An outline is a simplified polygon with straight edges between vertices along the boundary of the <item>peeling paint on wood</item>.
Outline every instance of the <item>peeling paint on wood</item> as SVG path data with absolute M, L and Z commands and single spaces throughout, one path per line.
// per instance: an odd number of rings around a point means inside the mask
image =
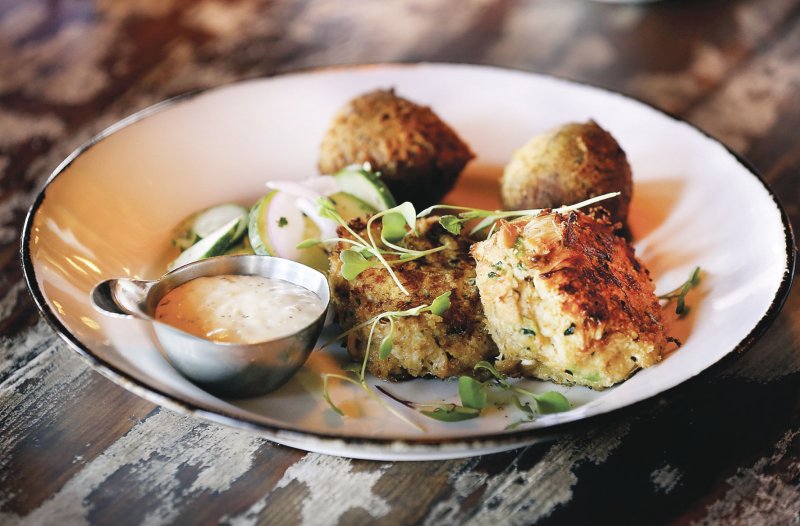
M 796 524 L 800 513 L 800 407 L 795 386 L 800 375 L 800 294 L 795 289 L 778 321 L 753 350 L 618 420 L 603 421 L 584 433 L 506 453 L 444 462 L 374 463 L 307 454 L 271 444 L 258 437 L 165 411 L 124 391 L 89 369 L 33 312 L 33 302 L 25 296 L 16 254 L 22 217 L 49 173 L 77 146 L 126 115 L 180 92 L 309 66 L 394 60 L 489 63 L 564 76 L 628 92 L 679 114 L 751 157 L 773 185 L 800 227 L 798 110 L 795 101 L 800 85 L 800 0 L 745 0 L 615 5 L 591 2 L 480 0 L 399 0 L 372 4 L 311 0 L 206 0 L 59 2 L 33 0 L 0 7 L 0 241 L 4 273 L 0 285 L 0 319 L 10 331 L 0 337 L 0 524 L 206 523 L 399 524 L 557 524 L 585 522 L 586 510 L 624 522 Z M 624 487 L 633 495 L 616 496 L 604 486 Z
M 14 338 L 0 338 L 0 348 L 2 352 L 0 356 L 0 388 L 7 378 L 19 368 L 30 362 L 33 358 L 59 341 L 52 329 L 43 320 L 39 320 L 36 325 L 24 333 Z
M 656 489 L 664 493 L 670 493 L 680 481 L 681 475 L 680 471 L 674 467 L 669 465 L 665 465 L 652 472 L 651 477 L 650 477 Z
M 140 487 L 141 491 L 127 494 L 124 498 L 132 500 L 146 499 L 142 504 L 139 517 L 134 521 L 136 510 L 130 510 L 126 520 L 142 524 L 162 524 L 173 521 L 180 515 L 181 502 L 211 492 L 224 492 L 250 468 L 253 453 L 257 450 L 262 440 L 252 435 L 202 423 L 167 411 L 159 411 L 140 423 L 118 440 L 101 455 L 85 465 L 69 482 L 31 514 L 24 517 L 0 516 L 3 522 L 12 523 L 22 519 L 31 523 L 50 524 L 63 521 L 74 524 L 92 524 L 94 511 L 88 499 L 96 492 L 103 491 L 103 486 L 116 477 L 124 477 L 132 487 Z M 181 477 L 182 472 L 192 471 L 188 478 Z
M 750 467 L 742 469 L 734 476 L 727 480 L 730 488 L 722 498 L 709 506 L 707 516 L 697 523 L 708 525 L 733 525 L 740 524 L 755 525 L 796 524 L 800 517 L 800 488 L 795 484 L 800 473 L 800 461 L 797 460 L 799 429 L 787 432 L 778 444 L 772 454 L 757 461 Z
M 459 477 L 454 482 L 455 493 L 452 499 L 439 503 L 432 511 L 426 524 L 456 523 L 468 519 L 477 524 L 531 524 L 548 515 L 559 506 L 566 504 L 572 498 L 572 488 L 578 481 L 574 471 L 576 467 L 587 461 L 597 465 L 604 463 L 623 440 L 629 429 L 628 424 L 622 424 L 610 429 L 590 432 L 587 436 L 566 438 L 555 442 L 543 457 L 530 467 L 519 469 L 519 456 L 502 472 L 492 476 L 473 476 L 463 479 Z M 481 488 L 483 505 L 472 514 L 465 516 L 461 506 L 464 500 L 479 488 Z
M 371 488 L 383 477 L 385 466 L 367 472 L 355 471 L 351 460 L 315 454 L 309 454 L 289 468 L 276 486 L 276 490 L 299 485 L 305 495 L 301 500 L 300 517 L 302 524 L 309 526 L 318 526 L 330 524 L 337 524 L 343 515 L 353 508 L 359 508 L 368 514 L 372 520 L 379 520 L 387 516 L 390 511 L 390 507 L 386 500 L 374 493 Z M 258 524 L 269 519 L 261 515 L 266 506 L 267 498 L 262 498 L 243 514 L 226 518 L 225 523 L 235 526 L 246 526 Z

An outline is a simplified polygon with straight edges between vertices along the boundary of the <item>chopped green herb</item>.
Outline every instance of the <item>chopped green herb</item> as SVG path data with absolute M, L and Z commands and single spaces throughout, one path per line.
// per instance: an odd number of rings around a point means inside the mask
M 366 368 L 373 337 L 378 325 L 388 321 L 389 325 L 389 330 L 379 344 L 378 355 L 381 360 L 388 358 L 392 351 L 395 322 L 395 318 L 415 316 L 427 311 L 442 316 L 450 306 L 449 298 L 452 291 L 447 291 L 436 298 L 428 305 L 422 305 L 403 311 L 391 311 L 382 313 L 340 334 L 322 345 L 323 348 L 332 343 L 346 337 L 353 332 L 368 326 L 370 327 L 363 359 L 361 364 L 351 364 L 344 367 L 345 371 L 354 374 L 357 378 L 331 373 L 323 374 L 323 396 L 333 410 L 341 415 L 345 414 L 336 406 L 329 394 L 328 387 L 329 378 L 336 378 L 351 383 L 360 387 L 370 396 L 375 399 L 389 411 L 402 420 L 417 429 L 423 429 L 386 404 L 374 393 L 366 382 Z M 352 252 L 359 256 L 354 250 L 344 252 Z
M 286 218 L 286 217 L 281 216 L 278 221 L 277 223 L 280 228 L 285 227 L 287 224 L 288 226 L 288 221 Z
M 300 243 L 295 247 L 298 249 L 303 249 L 310 248 L 317 245 L 321 243 L 321 241 L 320 240 L 312 239 L 306 239 Z
M 486 406 L 487 398 L 487 392 L 485 384 L 468 376 L 461 376 L 459 379 L 459 394 L 464 407 L 480 410 Z
M 659 299 L 666 300 L 665 305 L 669 304 L 671 300 L 676 299 L 677 303 L 675 312 L 680 318 L 689 313 L 689 306 L 686 305 L 685 300 L 687 294 L 701 282 L 701 269 L 699 266 L 694 268 L 686 282 L 685 282 L 679 287 L 665 294 L 659 296 Z
M 495 381 L 499 383 L 504 389 L 510 389 L 511 387 L 506 378 L 503 374 L 496 370 L 496 368 L 492 364 L 484 360 L 477 363 L 474 367 L 475 370 L 479 370 L 482 369 L 487 371 L 493 376 Z
M 445 215 L 440 218 L 439 222 L 445 229 L 454 234 L 459 234 L 464 223 L 476 219 L 481 219 L 471 231 L 470 236 L 493 226 L 499 219 L 509 219 L 528 216 L 534 216 L 540 213 L 543 209 L 516 210 L 512 211 L 488 210 L 459 206 L 445 205 L 434 205 L 420 212 L 416 217 L 424 217 L 431 214 L 435 210 L 447 210 L 458 211 L 458 215 Z M 553 210 L 554 212 L 563 213 L 582 208 L 610 198 L 618 196 L 621 192 L 614 192 L 601 195 L 572 205 L 564 206 Z
M 393 334 L 391 333 L 385 337 L 382 341 L 379 348 L 379 358 L 382 360 L 386 359 L 391 353 L 392 349 L 393 341 Z
M 340 252 L 340 259 L 342 263 L 341 272 L 342 275 L 345 279 L 350 280 L 354 279 L 360 274 L 368 268 L 372 268 L 377 266 L 375 262 L 368 260 L 360 253 L 352 249 L 348 249 Z
M 527 328 L 522 328 L 521 330 L 522 334 L 526 335 L 530 335 L 535 336 L 536 334 L 535 330 Z
M 490 271 L 487 275 L 487 277 L 491 278 L 495 278 L 499 276 L 498 275 L 496 272 L 492 271 Z
M 416 212 L 412 203 L 406 202 L 390 209 L 379 212 L 371 216 L 365 226 L 366 236 L 358 235 L 337 211 L 333 202 L 328 197 L 320 197 L 317 202 L 319 216 L 332 220 L 339 224 L 352 238 L 337 237 L 320 241 L 316 240 L 307 240 L 300 243 L 298 247 L 307 248 L 316 244 L 336 242 L 349 244 L 353 247 L 341 253 L 348 252 L 360 254 L 364 262 L 349 256 L 351 263 L 343 266 L 342 275 L 349 280 L 354 279 L 366 268 L 381 266 L 387 270 L 395 284 L 404 294 L 410 295 L 392 269 L 392 265 L 414 260 L 445 249 L 445 245 L 422 251 L 411 249 L 394 244 L 406 236 L 408 227 L 411 233 L 415 233 L 416 221 Z M 375 240 L 372 226 L 375 221 L 381 219 L 381 240 L 387 248 L 380 247 Z M 385 255 L 392 255 L 397 258 L 387 261 Z M 371 263 L 366 267 L 365 261 L 374 259 Z
M 359 363 L 353 362 L 349 362 L 351 363 L 345 364 L 342 368 L 346 371 L 350 372 L 359 373 L 360 371 L 361 366 Z
M 542 394 L 535 398 L 537 408 L 539 413 L 544 414 L 548 414 L 568 411 L 570 408 L 570 404 L 567 398 L 563 394 L 556 391 L 550 391 Z
M 430 306 L 430 312 L 438 316 L 442 316 L 451 306 L 450 295 L 451 297 L 451 290 L 434 299 Z
M 585 375 L 585 379 L 590 382 L 596 382 L 600 380 L 600 376 L 598 372 L 592 372 L 591 374 Z
M 523 403 L 518 396 L 515 395 L 511 398 L 514 405 L 532 419 L 535 417 L 535 413 L 529 403 Z
M 568 336 L 569 335 L 573 335 L 575 331 L 575 324 L 573 323 L 571 323 L 569 327 L 564 331 L 564 335 Z
M 406 233 L 406 222 L 403 216 L 398 213 L 386 214 L 382 219 L 382 228 L 381 235 L 383 239 L 393 242 L 399 241 L 405 237 Z
M 466 407 L 459 406 L 454 404 L 449 404 L 436 407 L 431 411 L 425 410 L 421 410 L 420 413 L 433 419 L 445 422 L 457 422 L 476 418 L 480 416 L 480 410 Z
M 525 419 L 510 425 L 506 429 L 514 429 L 522 423 L 532 421 L 539 414 L 546 414 L 570 410 L 569 401 L 560 393 L 553 391 L 537 394 L 512 384 L 490 362 L 482 361 L 475 365 L 475 370 L 487 370 L 492 378 L 483 382 L 468 376 L 459 377 L 459 393 L 461 400 L 461 405 L 449 404 L 442 405 L 418 404 L 411 402 L 402 402 L 411 407 L 435 407 L 433 411 L 419 410 L 422 414 L 440 420 L 453 421 L 466 419 L 464 414 L 453 415 L 453 413 L 466 412 L 478 416 L 481 410 L 486 407 L 488 398 L 488 387 L 493 386 L 512 393 L 511 399 L 515 406 L 525 414 Z M 524 403 L 520 400 L 519 395 L 530 397 L 535 405 L 535 409 L 528 403 Z
M 462 224 L 458 218 L 458 217 L 451 215 L 445 215 L 440 218 L 439 222 L 442 227 L 449 232 L 455 235 L 459 235 L 462 228 Z
M 377 390 L 396 401 L 430 418 L 445 422 L 457 422 L 477 418 L 488 405 L 489 388 L 492 387 L 511 392 L 511 398 L 515 406 L 525 414 L 525 419 L 510 425 L 506 429 L 512 429 L 523 423 L 532 421 L 538 415 L 570 410 L 570 403 L 561 393 L 550 391 L 543 393 L 535 393 L 513 384 L 488 361 L 481 361 L 475 365 L 474 369 L 487 371 L 491 377 L 483 382 L 470 376 L 459 376 L 459 395 L 461 404 L 445 403 L 430 404 L 413 402 L 399 399 L 380 386 L 376 386 Z M 422 305 L 403 311 L 395 311 L 382 313 L 348 330 L 323 345 L 323 347 L 348 335 L 354 331 L 370 326 L 370 330 L 361 364 L 351 364 L 344 369 L 356 377 L 337 374 L 323 374 L 323 397 L 334 411 L 343 416 L 344 412 L 335 404 L 330 395 L 328 386 L 330 378 L 336 378 L 360 387 L 386 409 L 405 422 L 419 430 L 424 430 L 379 398 L 366 382 L 366 368 L 372 341 L 377 325 L 388 322 L 390 326 L 388 334 L 384 336 L 379 346 L 378 354 L 380 359 L 386 359 L 391 353 L 392 349 L 395 317 L 416 316 L 424 312 L 430 312 L 441 316 L 450 306 L 450 291 L 434 299 L 429 305 Z M 522 403 L 520 396 L 529 397 L 533 402 Z M 534 329 L 521 329 L 527 334 L 535 334 Z M 501 407 L 500 403 L 493 401 L 494 405 Z

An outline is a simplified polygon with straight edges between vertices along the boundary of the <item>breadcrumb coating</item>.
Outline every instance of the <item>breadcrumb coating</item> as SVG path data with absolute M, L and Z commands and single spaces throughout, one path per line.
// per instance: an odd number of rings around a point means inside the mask
M 566 215 L 546 211 L 535 217 L 502 223 L 495 233 L 486 240 L 473 245 L 472 253 L 476 260 L 477 283 L 491 335 L 501 351 L 495 367 L 510 376 L 526 376 L 602 389 L 623 381 L 638 369 L 648 367 L 659 361 L 667 342 L 662 312 L 647 270 L 636 258 L 632 246 L 614 233 L 609 225 L 580 212 L 573 212 Z
M 381 173 L 382 178 L 398 202 L 411 201 L 419 209 L 438 203 L 454 185 L 463 168 L 474 156 L 470 149 L 449 126 L 445 123 L 428 107 L 419 105 L 396 95 L 393 90 L 376 90 L 355 98 L 339 111 L 322 140 L 319 167 L 321 173 L 332 174 L 349 165 L 370 162 L 372 169 Z
M 611 134 L 591 120 L 585 123 L 570 123 L 536 136 L 515 152 L 505 169 L 501 181 L 501 197 L 504 208 L 511 210 L 542 208 L 555 208 L 607 193 L 619 191 L 622 195 L 617 199 L 605 201 L 598 205 L 609 210 L 613 222 L 625 224 L 633 189 L 631 169 L 625 153 Z
M 486 329 L 485 318 L 475 283 L 475 264 L 469 254 L 470 240 L 463 236 L 452 235 L 440 226 L 436 216 L 417 221 L 417 235 L 410 234 L 405 237 L 407 248 L 426 250 L 445 244 L 446 249 L 416 260 L 393 266 L 393 270 L 411 295 L 405 295 L 396 285 L 384 267 L 369 268 L 350 281 L 342 277 L 340 253 L 351 246 L 340 242 L 334 248 L 330 257 L 331 267 L 329 277 L 332 293 L 332 304 L 344 331 L 387 311 L 400 311 L 431 303 L 439 295 L 451 290 L 451 306 L 441 317 L 429 312 L 416 316 L 395 319 L 392 354 L 384 359 L 379 359 L 379 343 L 389 331 L 389 323 L 379 323 L 373 336 L 367 366 L 370 373 L 380 378 L 394 380 L 427 376 L 442 378 L 473 373 L 474 364 L 482 360 L 492 360 L 497 354 L 497 349 Z M 349 354 L 356 362 L 363 359 L 370 330 L 368 326 L 351 333 L 346 342 Z M 365 236 L 366 223 L 362 218 L 349 223 L 355 232 Z M 380 227 L 377 220 L 373 226 L 375 239 L 380 239 Z M 350 237 L 343 228 L 338 231 L 342 237 Z

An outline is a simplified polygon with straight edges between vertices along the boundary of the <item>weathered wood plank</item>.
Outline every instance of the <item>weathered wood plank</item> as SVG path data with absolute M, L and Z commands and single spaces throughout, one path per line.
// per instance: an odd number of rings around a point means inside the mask
M 0 301 L 0 523 L 295 523 L 316 524 L 385 523 L 562 524 L 591 522 L 749 524 L 792 523 L 800 514 L 799 467 L 800 292 L 796 288 L 772 330 L 749 353 L 618 420 L 606 423 L 582 435 L 477 459 L 416 463 L 378 463 L 334 458 L 289 450 L 249 434 L 199 421 L 154 407 L 90 371 L 37 317 L 21 286 L 16 241 L 22 217 L 45 177 L 72 149 L 117 119 L 173 94 L 259 75 L 328 64 L 398 60 L 464 61 L 496 64 L 557 74 L 626 91 L 666 109 L 680 113 L 752 159 L 786 203 L 796 227 L 800 218 L 800 157 L 796 129 L 800 116 L 797 104 L 800 0 L 665 2 L 646 7 L 552 0 L 526 3 L 497 0 L 362 3 L 307 1 L 193 1 L 70 3 L 35 1 L 0 3 Z

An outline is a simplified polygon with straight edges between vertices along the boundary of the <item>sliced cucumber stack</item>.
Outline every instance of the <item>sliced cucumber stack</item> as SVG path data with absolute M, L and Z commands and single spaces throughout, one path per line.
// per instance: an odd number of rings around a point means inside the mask
M 246 217 L 248 211 L 240 205 L 227 203 L 210 207 L 194 214 L 185 219 L 176 227 L 173 239 L 173 245 L 182 250 L 189 248 L 200 240 L 207 237 L 227 223 L 236 218 Z M 242 226 L 242 230 L 237 237 L 237 239 L 242 236 L 247 225 L 245 221 Z
M 254 204 L 249 213 L 248 226 L 248 237 L 252 248 L 255 254 L 260 255 L 275 255 L 275 248 L 270 245 L 267 224 L 268 226 L 268 216 L 269 206 L 272 200 L 278 193 L 278 191 L 272 191 Z
M 342 192 L 337 192 L 328 197 L 333 202 L 336 209 L 343 218 L 348 221 L 357 217 L 364 217 L 376 213 L 378 210 L 353 195 Z
M 276 256 L 297 261 L 323 271 L 328 270 L 328 255 L 323 245 L 302 249 L 296 247 L 304 240 L 335 236 L 336 223 L 315 213 L 316 198 L 325 194 L 329 197 L 344 220 L 367 216 L 395 206 L 395 201 L 387 187 L 376 174 L 368 170 L 368 166 L 354 165 L 342 170 L 333 176 L 321 176 L 299 183 L 284 183 L 285 188 L 275 189 L 258 201 L 249 211 L 240 205 L 228 203 L 210 207 L 187 218 L 175 229 L 173 244 L 184 252 L 168 266 L 170 270 L 197 260 L 218 255 L 252 254 Z
M 244 207 L 237 204 L 222 204 L 210 208 L 198 214 L 194 223 L 194 231 L 201 239 L 207 237 L 218 229 L 223 225 L 234 219 L 243 218 L 247 218 L 248 210 Z M 245 220 L 239 225 L 242 225 L 242 235 L 247 225 Z
M 309 217 L 303 214 L 296 203 L 296 196 L 276 190 L 268 194 L 253 206 L 249 215 L 248 238 L 255 254 L 276 256 L 294 260 L 322 271 L 328 271 L 328 256 L 322 245 L 301 249 L 296 246 L 306 239 L 320 239 L 320 229 Z M 341 191 L 330 196 L 340 214 L 346 220 L 375 213 L 375 209 L 358 198 Z
M 394 207 L 397 203 L 388 188 L 376 173 L 368 170 L 362 165 L 351 165 L 334 174 L 335 179 L 341 192 L 348 194 L 357 198 L 369 206 L 376 211 L 381 211 Z
M 241 240 L 237 243 L 226 250 L 222 255 L 254 255 L 255 253 L 250 244 L 249 236 L 243 236 Z
M 210 257 L 221 255 L 231 246 L 237 242 L 244 232 L 244 228 L 241 224 L 246 224 L 245 216 L 232 219 L 219 228 L 211 232 L 205 237 L 190 247 L 185 250 L 172 262 L 168 265 L 167 270 L 169 271 L 198 260 Z

